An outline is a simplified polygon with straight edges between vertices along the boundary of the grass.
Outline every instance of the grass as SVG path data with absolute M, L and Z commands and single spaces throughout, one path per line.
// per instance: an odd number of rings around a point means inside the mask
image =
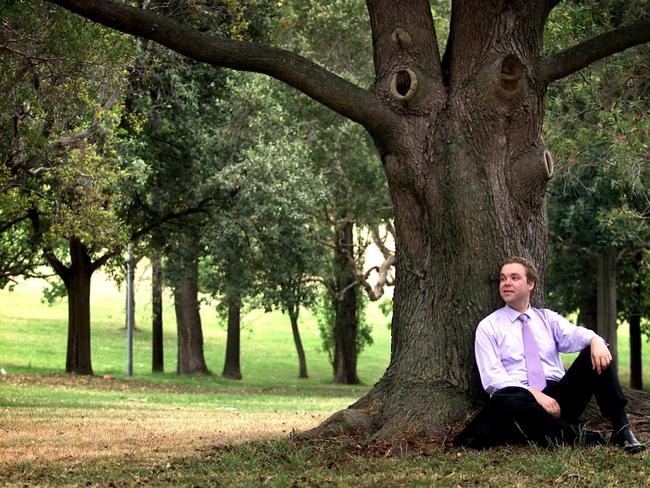
M 390 335 L 384 318 L 374 305 L 367 311 L 375 342 L 359 357 L 359 375 L 365 384 L 357 386 L 333 385 L 328 357 L 321 350 L 315 319 L 305 312 L 300 319 L 310 378 L 297 379 L 298 367 L 288 319 L 280 313 L 265 314 L 254 310 L 246 313 L 242 338 L 242 382 L 219 377 L 224 357 L 225 329 L 209 305 L 202 306 L 206 362 L 215 375 L 180 377 L 174 374 L 176 345 L 174 318 L 169 297 L 165 309 L 165 374 L 150 373 L 151 344 L 148 285 L 141 276 L 137 292 L 137 322 L 140 328 L 135 335 L 134 377 L 126 378 L 126 340 L 123 325 L 124 296 L 99 275 L 93 282 L 92 349 L 95 378 L 64 375 L 67 306 L 64 301 L 50 307 L 40 302 L 41 285 L 37 282 L 22 282 L 13 293 L 0 292 L 0 364 L 9 374 L 0 378 L 0 486 L 360 486 L 548 486 L 560 484 L 568 486 L 650 486 L 650 456 L 629 456 L 610 448 L 590 449 L 561 447 L 550 452 L 532 447 L 505 448 L 478 453 L 452 449 L 445 445 L 423 443 L 397 446 L 360 442 L 342 437 L 308 442 L 288 439 L 290 432 L 307 430 L 363 395 L 383 372 L 389 359 Z M 623 365 L 628 354 L 624 328 L 619 335 L 619 354 Z

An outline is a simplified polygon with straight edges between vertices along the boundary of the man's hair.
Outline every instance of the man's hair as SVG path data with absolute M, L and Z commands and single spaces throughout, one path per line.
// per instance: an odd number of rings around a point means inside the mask
M 524 267 L 527 280 L 528 281 L 536 285 L 539 280 L 539 275 L 536 269 L 532 263 L 526 259 L 522 257 L 518 256 L 510 256 L 503 261 L 501 265 L 501 269 L 505 264 L 511 264 L 515 263 L 520 264 Z

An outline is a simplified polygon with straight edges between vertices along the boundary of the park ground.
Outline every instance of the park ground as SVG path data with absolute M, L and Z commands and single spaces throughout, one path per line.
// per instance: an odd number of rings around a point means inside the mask
M 315 318 L 304 312 L 301 323 L 311 378 L 300 380 L 287 317 L 277 312 L 266 314 L 256 309 L 247 312 L 242 339 L 242 382 L 226 380 L 219 377 L 224 354 L 225 330 L 208 304 L 203 306 L 206 360 L 214 375 L 178 378 L 174 373 L 175 337 L 172 308 L 166 307 L 165 374 L 150 374 L 149 300 L 146 279 L 139 280 L 135 345 L 134 377 L 126 378 L 123 295 L 100 276 L 93 284 L 93 361 L 96 377 L 79 377 L 62 374 L 65 355 L 65 302 L 49 306 L 40 302 L 42 284 L 34 281 L 22 283 L 12 292 L 0 292 L 0 366 L 8 373 L 0 378 L 0 486 L 447 486 L 650 486 L 650 455 L 630 456 L 611 448 L 559 447 L 550 451 L 532 447 L 505 448 L 479 452 L 452 449 L 447 442 L 407 440 L 390 445 L 344 436 L 300 442 L 291 434 L 309 429 L 362 395 L 380 377 L 388 361 L 390 338 L 387 320 L 374 305 L 366 313 L 376 341 L 359 356 L 359 375 L 365 384 L 357 386 L 333 385 L 326 353 L 321 350 Z M 619 340 L 622 381 L 628 381 L 626 337 L 623 325 Z M 634 418 L 641 439 L 650 440 L 650 427 L 644 418 Z

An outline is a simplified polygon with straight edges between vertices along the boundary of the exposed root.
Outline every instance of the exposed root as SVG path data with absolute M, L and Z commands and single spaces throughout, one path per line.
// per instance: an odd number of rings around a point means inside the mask
M 348 408 L 335 413 L 317 427 L 294 435 L 296 439 L 304 440 L 335 435 L 361 435 L 373 431 L 376 427 L 373 422 L 373 416 L 366 411 Z
M 365 397 L 347 409 L 337 412 L 316 428 L 296 435 L 296 439 L 310 439 L 327 436 L 346 435 L 362 436 L 371 442 L 387 442 L 394 446 L 421 438 L 435 439 L 441 441 L 450 436 L 450 431 L 457 426 L 458 422 L 466 417 L 472 405 L 462 392 L 446 384 L 437 382 L 428 384 L 416 383 L 397 388 L 383 389 L 376 388 Z

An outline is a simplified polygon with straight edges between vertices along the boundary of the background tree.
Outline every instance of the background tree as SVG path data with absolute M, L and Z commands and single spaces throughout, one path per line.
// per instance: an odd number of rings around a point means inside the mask
M 553 305 L 566 313 L 579 309 L 579 321 L 594 329 L 603 321 L 599 314 L 607 282 L 618 283 L 614 290 L 619 300 L 614 295 L 608 299 L 614 307 L 611 313 L 612 330 L 598 330 L 601 335 L 607 336 L 611 347 L 616 353 L 616 304 L 621 318 L 635 317 L 630 337 L 632 343 L 632 385 L 640 385 L 640 315 L 648 312 L 639 301 L 637 285 L 643 286 L 643 251 L 650 241 L 650 230 L 646 217 L 650 211 L 648 189 L 650 182 L 648 135 L 642 128 L 649 126 L 647 97 L 650 86 L 650 67 L 647 62 L 650 52 L 646 45 L 637 49 L 623 53 L 609 63 L 584 69 L 581 77 L 556 85 L 551 92 L 549 106 L 550 116 L 546 125 L 547 140 L 556 157 L 556 175 L 551 184 L 550 224 L 552 249 L 548 273 Z M 550 26 L 549 35 L 555 43 L 575 42 L 576 36 L 595 32 L 599 29 L 617 27 L 643 14 L 642 5 L 623 5 L 614 3 L 595 13 L 585 6 L 562 10 L 563 14 Z M 595 272 L 603 262 L 611 262 L 613 266 L 607 275 Z
M 327 202 L 320 208 L 317 215 L 321 223 L 315 230 L 329 257 L 329 264 L 321 268 L 320 276 L 324 286 L 321 290 L 324 295 L 316 302 L 324 348 L 332 361 L 334 382 L 354 385 L 360 381 L 357 375 L 357 355 L 370 340 L 370 327 L 363 319 L 363 305 L 365 301 L 358 293 L 359 286 L 367 284 L 363 273 L 366 242 L 358 238 L 362 233 L 363 226 L 374 225 L 392 216 L 385 179 L 379 166 L 373 163 L 375 156 L 371 140 L 361 127 L 348 120 L 341 120 L 338 115 L 311 101 L 296 98 L 285 88 L 278 88 L 276 96 L 290 113 L 289 118 L 304 134 L 310 153 L 308 157 L 315 173 L 320 174 L 329 189 Z M 368 85 L 373 81 L 371 42 L 363 5 L 357 2 L 340 2 L 290 1 L 284 3 L 280 15 L 282 19 L 276 35 L 276 43 L 309 58 L 357 84 Z M 340 31 L 345 31 L 347 36 L 340 36 Z
M 375 79 L 370 89 L 361 88 L 291 52 L 204 34 L 180 23 L 111 1 L 55 0 L 59 4 L 125 32 L 146 37 L 202 62 L 238 69 L 266 73 L 294 87 L 347 118 L 364 126 L 373 137 L 383 164 L 394 208 L 397 245 L 391 360 L 386 373 L 367 395 L 331 420 L 323 428 L 360 424 L 380 438 L 415 432 L 443 436 L 450 423 L 463 417 L 481 390 L 473 366 L 473 331 L 478 320 L 500 305 L 496 283 L 499 262 L 508 255 L 517 254 L 529 258 L 543 272 L 546 264 L 546 229 L 545 190 L 553 169 L 541 135 L 547 86 L 607 56 L 650 40 L 650 21 L 644 18 L 561 51 L 544 53 L 544 28 L 557 0 L 489 2 L 471 0 L 453 1 L 445 52 L 440 56 L 434 19 L 429 1 L 368 0 L 367 4 L 372 34 Z M 536 300 L 544 296 L 544 282 L 537 287 Z
M 118 197 L 115 192 L 119 174 L 112 141 L 119 116 L 124 62 L 131 50 L 128 38 L 86 23 L 61 8 L 30 2 L 13 2 L 3 7 L 2 33 L 3 53 L 3 68 L 2 126 L 3 183 L 9 191 L 2 196 L 2 215 L 10 222 L 3 225 L 3 242 L 12 243 L 2 253 L 10 261 L 23 263 L 23 274 L 32 266 L 43 261 L 33 256 L 36 249 L 63 282 L 69 305 L 66 371 L 87 374 L 92 374 L 90 354 L 90 282 L 92 274 L 114 254 L 125 238 L 125 230 L 113 210 Z M 28 257 L 17 260 L 12 257 L 18 244 Z

